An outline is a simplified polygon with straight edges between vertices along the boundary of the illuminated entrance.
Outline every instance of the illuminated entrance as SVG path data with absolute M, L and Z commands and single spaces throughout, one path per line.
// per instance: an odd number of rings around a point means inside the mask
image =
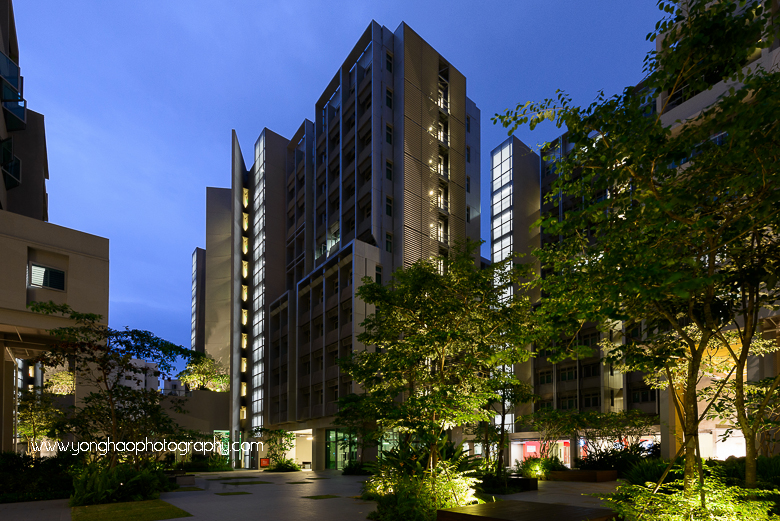
M 341 470 L 351 460 L 357 460 L 357 451 L 353 436 L 349 436 L 345 433 L 337 429 L 328 429 L 326 432 L 325 457 L 325 469 L 336 469 Z

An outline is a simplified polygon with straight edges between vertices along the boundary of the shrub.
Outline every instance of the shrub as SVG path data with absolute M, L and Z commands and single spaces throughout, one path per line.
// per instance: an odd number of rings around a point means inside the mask
M 162 470 L 143 469 L 139 471 L 128 465 L 118 465 L 112 469 L 105 466 L 95 464 L 86 468 L 73 479 L 74 492 L 70 502 L 71 506 L 91 505 L 116 502 L 139 501 L 159 498 L 159 492 L 173 490 L 177 486 L 170 482 Z
M 377 521 L 432 521 L 436 519 L 436 511 L 440 509 L 467 505 L 481 502 L 476 497 L 474 487 L 478 480 L 465 472 L 457 471 L 457 462 L 447 461 L 439 461 L 435 469 L 428 471 L 417 466 L 417 462 L 410 465 L 414 470 L 406 472 L 391 466 L 378 467 L 376 473 L 363 484 L 363 498 L 377 500 L 377 510 L 368 515 L 369 519 Z
M 640 462 L 643 458 L 642 454 L 643 450 L 637 446 L 633 448 L 613 449 L 595 454 L 589 455 L 582 459 L 577 461 L 576 467 L 581 470 L 617 470 L 620 477 L 623 477 L 624 473 L 630 468 Z
M 648 483 L 657 483 L 660 479 L 669 463 L 659 458 L 645 458 L 638 461 L 623 473 L 622 478 L 632 485 L 644 485 Z M 682 478 L 682 474 L 677 466 L 674 466 L 669 472 L 663 482 L 667 483 Z
M 525 477 L 543 479 L 547 479 L 551 471 L 562 471 L 569 470 L 556 455 L 548 458 L 541 458 L 531 457 L 527 458 L 522 462 L 516 461 L 515 472 Z
M 729 487 L 718 477 L 712 475 L 705 477 L 704 486 L 706 494 L 706 509 L 702 509 L 697 482 L 694 493 L 684 497 L 682 481 L 675 481 L 662 485 L 657 494 L 652 493 L 654 486 L 623 484 L 619 485 L 615 493 L 598 496 L 607 501 L 610 507 L 626 521 L 661 519 L 668 521 L 711 520 L 724 521 L 768 521 L 775 518 L 770 513 L 773 503 L 765 500 L 771 498 L 772 492 L 736 487 Z
M 342 474 L 345 475 L 372 475 L 370 468 L 357 460 L 351 460 L 344 466 Z
M 53 457 L 41 458 L 34 458 L 29 455 L 12 452 L 1 452 L 0 457 L 0 503 L 57 499 L 66 499 L 73 493 L 73 481 L 72 472 L 81 465 L 82 457 L 63 452 Z
M 300 471 L 301 467 L 291 459 L 281 459 L 275 464 L 271 467 L 265 470 L 267 472 L 287 472 Z

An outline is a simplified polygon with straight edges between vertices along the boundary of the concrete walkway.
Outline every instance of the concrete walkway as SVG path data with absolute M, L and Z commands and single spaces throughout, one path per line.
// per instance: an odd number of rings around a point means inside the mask
M 234 471 L 223 473 L 205 473 L 196 475 L 196 486 L 205 490 L 199 491 L 171 492 L 160 494 L 162 499 L 192 514 L 192 520 L 217 521 L 261 518 L 267 521 L 284 521 L 292 519 L 299 521 L 364 521 L 369 512 L 374 510 L 376 504 L 357 499 L 364 476 L 342 476 L 340 471 L 309 471 L 286 473 L 270 473 L 255 471 Z M 603 507 L 598 499 L 583 494 L 613 492 L 617 482 L 597 483 L 558 482 L 545 481 L 539 483 L 539 490 L 495 497 L 499 499 L 568 504 L 580 506 Z M 71 519 L 67 500 L 4 504 L 0 505 L 0 521 L 67 521 Z M 302 496 L 333 495 L 340 497 L 316 500 Z M 249 494 L 220 496 L 222 492 L 246 492 Z M 240 484 L 252 481 L 268 481 L 270 484 Z

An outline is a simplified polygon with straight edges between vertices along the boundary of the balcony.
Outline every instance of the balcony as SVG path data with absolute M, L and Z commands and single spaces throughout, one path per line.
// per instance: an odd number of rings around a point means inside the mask
M 444 244 L 449 244 L 449 234 L 446 232 L 432 227 L 430 234 L 430 238 Z
M 8 131 L 22 130 L 26 128 L 26 102 L 22 97 L 21 93 L 16 89 L 3 76 L 2 95 L 2 104 L 4 117 Z
M 437 208 L 441 212 L 446 214 L 449 213 L 449 205 L 448 200 L 441 198 L 432 198 L 431 205 Z
M 18 186 L 21 184 L 21 162 L 13 153 L 13 140 L 10 138 L 0 142 L 1 153 L 0 151 L 1 158 L 2 170 L 6 190 L 9 190 Z

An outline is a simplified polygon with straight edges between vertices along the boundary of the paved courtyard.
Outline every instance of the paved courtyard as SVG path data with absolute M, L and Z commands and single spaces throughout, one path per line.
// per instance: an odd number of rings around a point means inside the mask
M 192 514 L 191 520 L 217 521 L 259 518 L 270 521 L 295 519 L 301 521 L 362 521 L 374 508 L 374 503 L 357 499 L 364 476 L 342 476 L 338 471 L 316 471 L 289 473 L 270 473 L 254 471 L 233 471 L 235 472 L 200 474 L 196 476 L 196 486 L 205 490 L 163 493 L 162 499 Z M 599 500 L 582 494 L 613 492 L 617 483 L 540 482 L 538 491 L 495 497 L 502 499 L 568 504 L 582 506 L 599 506 Z M 4 521 L 67 521 L 71 519 L 66 500 L 0 504 L 0 518 Z M 302 496 L 334 495 L 340 497 L 325 499 L 309 499 Z M 271 484 L 240 484 L 246 481 L 269 481 Z M 249 494 L 220 496 L 215 493 L 246 492 Z M 253 478 L 249 479 L 224 479 L 220 478 Z

